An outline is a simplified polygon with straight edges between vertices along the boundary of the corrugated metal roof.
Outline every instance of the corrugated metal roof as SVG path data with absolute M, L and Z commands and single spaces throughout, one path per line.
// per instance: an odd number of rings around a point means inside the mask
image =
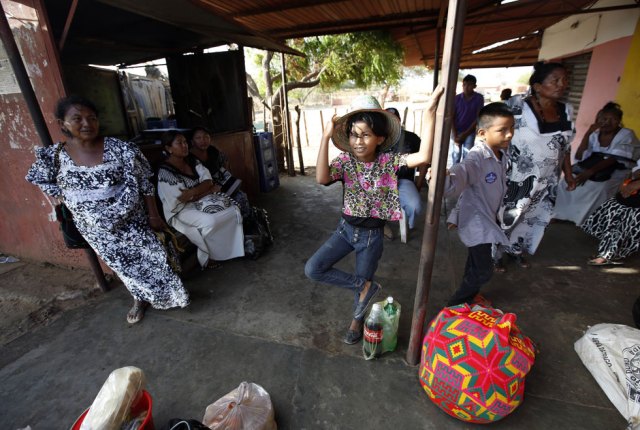
M 195 0 L 209 7 L 213 11 L 246 27 L 280 40 L 317 35 L 369 30 L 388 30 L 405 48 L 405 65 L 433 65 L 436 48 L 436 28 L 444 28 L 449 0 L 300 0 L 255 0 L 231 2 L 227 0 Z M 528 65 L 536 61 L 541 41 L 541 30 L 595 3 L 594 0 L 522 0 L 505 4 L 495 0 L 468 0 L 467 5 L 467 18 L 465 22 L 461 68 Z M 483 52 L 473 52 L 496 43 L 515 38 L 523 39 Z M 442 31 L 441 44 L 445 38 Z
M 437 29 L 444 29 L 449 0 L 168 0 L 141 1 L 136 0 L 86 0 L 78 2 L 77 12 L 70 28 L 68 41 L 62 53 L 64 62 L 106 64 L 130 63 L 180 52 L 233 43 L 276 51 L 296 53 L 285 45 L 286 39 L 318 35 L 371 30 L 387 30 L 405 47 L 405 65 L 434 65 Z M 504 4 L 498 0 L 468 0 L 460 68 L 529 65 L 537 59 L 541 41 L 541 31 L 553 24 L 594 4 L 595 0 L 521 0 Z M 59 39 L 72 0 L 44 0 L 55 34 Z M 475 51 L 509 39 L 519 39 L 480 53 Z M 635 0 L 628 0 L 628 7 L 639 7 Z

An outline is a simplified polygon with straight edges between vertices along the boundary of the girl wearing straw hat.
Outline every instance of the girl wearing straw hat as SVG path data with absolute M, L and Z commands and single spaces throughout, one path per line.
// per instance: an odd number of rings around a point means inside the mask
M 343 342 L 354 345 L 362 338 L 363 322 L 366 310 L 383 287 L 373 280 L 383 249 L 383 229 L 386 221 L 397 221 L 401 216 L 396 173 L 401 166 L 412 168 L 428 162 L 428 151 L 432 145 L 435 110 L 443 89 L 437 87 L 426 109 L 427 121 L 426 133 L 418 153 L 402 154 L 384 152 L 397 141 L 402 128 L 393 114 L 382 109 L 376 99 L 370 96 L 361 96 L 354 100 L 349 113 L 339 118 L 335 116 L 326 125 L 322 138 L 316 166 L 316 179 L 319 184 L 328 185 L 339 181 L 343 183 L 343 197 L 342 216 L 337 229 L 305 264 L 305 275 L 313 280 L 349 289 L 354 292 L 354 305 L 353 318 Z M 355 273 L 349 273 L 332 267 L 354 250 L 356 254 Z M 343 152 L 329 163 L 328 156 L 329 139 Z

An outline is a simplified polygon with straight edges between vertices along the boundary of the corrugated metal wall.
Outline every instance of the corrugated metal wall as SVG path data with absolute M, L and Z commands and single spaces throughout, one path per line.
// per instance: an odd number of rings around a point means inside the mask
M 587 77 L 589 66 L 591 59 L 591 52 L 563 59 L 562 62 L 565 66 L 567 70 L 569 78 L 569 87 L 566 93 L 566 101 L 572 105 L 574 109 L 574 115 L 572 119 L 575 123 L 577 117 Z

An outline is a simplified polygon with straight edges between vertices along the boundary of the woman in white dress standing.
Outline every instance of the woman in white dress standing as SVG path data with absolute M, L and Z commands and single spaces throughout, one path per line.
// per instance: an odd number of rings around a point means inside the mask
M 575 184 L 575 188 L 569 188 L 565 180 L 561 180 L 558 186 L 556 204 L 554 211 L 553 218 L 571 221 L 578 225 L 582 224 L 592 212 L 608 199 L 614 196 L 620 185 L 629 174 L 640 154 L 640 143 L 632 130 L 621 126 L 623 113 L 618 103 L 609 102 L 599 111 L 595 121 L 584 136 L 576 152 L 575 158 L 580 161 L 593 160 L 583 167 L 578 164 L 573 166 Z
M 524 253 L 532 255 L 536 252 L 552 214 L 556 189 L 560 172 L 564 171 L 570 185 L 573 184 L 570 160 L 570 143 L 573 137 L 572 107 L 560 101 L 567 87 L 567 77 L 563 64 L 538 62 L 534 66 L 534 72 L 530 78 L 531 95 L 525 98 L 521 113 L 515 115 L 515 132 L 509 150 L 511 165 L 508 174 L 508 190 L 499 213 L 499 220 L 510 241 L 510 245 L 497 250 L 495 256 L 496 271 L 505 271 L 502 261 L 502 250 L 514 257 L 521 267 L 528 268 L 529 264 L 523 257 Z
M 197 255 L 199 262 L 203 268 L 220 268 L 220 261 L 244 256 L 244 239 L 242 219 L 238 205 L 225 194 L 216 192 L 212 180 L 210 172 L 194 157 L 189 154 L 189 146 L 184 135 L 176 131 L 168 131 L 162 137 L 162 142 L 167 158 L 158 170 L 158 193 L 162 203 L 165 218 L 170 225 L 185 235 L 198 248 Z

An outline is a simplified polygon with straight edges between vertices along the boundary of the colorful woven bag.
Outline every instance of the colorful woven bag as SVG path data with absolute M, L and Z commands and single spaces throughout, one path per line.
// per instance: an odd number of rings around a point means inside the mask
M 518 407 L 523 399 L 525 377 L 534 363 L 535 349 L 532 341 L 521 333 L 515 323 L 517 317 L 512 313 L 503 314 L 500 310 L 475 306 L 473 311 L 467 304 L 443 309 L 432 322 L 423 341 L 419 380 L 431 400 L 448 414 L 463 421 L 474 423 L 490 423 L 502 419 Z

